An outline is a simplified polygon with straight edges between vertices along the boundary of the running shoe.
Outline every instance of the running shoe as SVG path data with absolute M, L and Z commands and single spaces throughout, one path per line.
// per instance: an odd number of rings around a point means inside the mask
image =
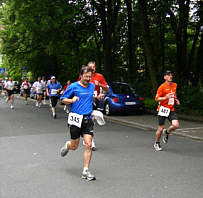
M 53 113 L 53 117 L 55 120 L 56 117 L 56 113 Z
M 157 151 L 162 151 L 163 150 L 160 145 L 160 143 L 155 143 L 154 145 L 154 149 Z
M 89 181 L 96 180 L 96 177 L 92 174 L 91 173 L 88 169 L 87 171 L 83 171 L 82 174 L 82 179 L 85 179 Z
M 41 107 L 41 103 L 39 103 L 38 107 L 40 108 Z
M 14 109 L 14 106 L 12 105 L 9 107 L 12 109 Z
M 60 153 L 61 151 L 61 157 L 65 157 L 69 151 L 68 147 L 67 149 L 67 144 L 65 144 L 61 149 Z
M 37 103 L 39 102 L 36 102 L 36 106 L 37 108 L 39 104 Z
M 165 129 L 163 129 L 163 133 L 162 140 L 164 144 L 165 142 L 165 145 L 168 141 L 168 134 L 166 132 L 168 131 Z

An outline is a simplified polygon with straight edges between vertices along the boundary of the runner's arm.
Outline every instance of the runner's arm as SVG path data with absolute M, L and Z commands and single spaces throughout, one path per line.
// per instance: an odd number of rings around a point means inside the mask
M 71 104 L 77 101 L 78 99 L 79 101 L 79 97 L 74 96 L 72 99 L 66 98 L 62 99 L 62 102 L 67 105 L 70 104 Z

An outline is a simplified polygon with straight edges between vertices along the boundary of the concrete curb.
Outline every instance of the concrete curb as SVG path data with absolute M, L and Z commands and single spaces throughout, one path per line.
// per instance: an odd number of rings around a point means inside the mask
M 111 123 L 116 123 L 121 125 L 133 127 L 147 131 L 150 131 L 156 133 L 154 132 L 158 129 L 156 128 L 155 128 L 149 125 L 144 125 L 140 123 L 134 122 L 131 121 L 118 119 L 114 117 L 115 118 L 108 116 L 104 116 L 106 121 L 113 122 Z M 184 133 L 181 133 L 181 132 L 177 130 L 172 133 L 174 135 L 175 135 L 191 139 L 199 141 L 203 141 L 203 137 L 196 136 Z
M 157 129 L 157 128 L 150 126 L 152 125 L 147 125 L 132 121 L 125 120 L 109 116 L 104 115 L 104 117 L 106 121 L 122 125 L 127 126 L 133 127 L 147 131 L 155 132 Z M 199 141 L 203 141 L 203 137 L 196 136 L 184 133 L 182 133 L 178 130 L 177 129 L 174 133 L 173 131 L 173 135 L 175 135 L 191 139 Z M 19 95 L 15 95 L 16 98 L 24 100 L 23 99 L 25 98 Z M 35 101 L 37 100 L 29 98 L 28 97 L 28 101 L 36 102 Z M 65 106 L 61 105 L 58 105 L 59 108 L 63 108 Z M 180 119 L 182 119 L 181 116 Z

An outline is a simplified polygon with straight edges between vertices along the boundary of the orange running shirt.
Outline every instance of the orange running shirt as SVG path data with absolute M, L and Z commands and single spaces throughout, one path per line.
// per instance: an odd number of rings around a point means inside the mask
M 99 73 L 94 73 L 90 81 L 90 83 L 91 81 L 94 85 L 96 80 L 97 81 L 104 86 L 107 86 L 107 83 L 103 75 Z M 94 93 L 98 96 L 100 93 L 100 88 L 97 84 L 97 87 L 95 84 L 95 89 L 96 93 Z
M 160 106 L 163 106 L 167 108 L 170 108 L 171 112 L 172 111 L 176 110 L 174 108 L 175 104 L 176 94 L 177 84 L 172 82 L 172 84 L 170 86 L 165 83 L 161 84 L 157 91 L 157 93 L 155 99 L 158 99 L 160 97 L 165 97 L 167 94 L 172 93 L 173 93 L 172 97 L 169 99 L 163 101 L 159 101 L 159 104 L 157 110 L 158 112 L 160 108 Z

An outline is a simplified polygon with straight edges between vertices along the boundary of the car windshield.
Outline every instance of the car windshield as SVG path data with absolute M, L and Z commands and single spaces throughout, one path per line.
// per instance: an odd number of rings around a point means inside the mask
M 133 93 L 130 87 L 126 84 L 111 84 L 111 87 L 114 93 L 117 94 L 132 94 Z

